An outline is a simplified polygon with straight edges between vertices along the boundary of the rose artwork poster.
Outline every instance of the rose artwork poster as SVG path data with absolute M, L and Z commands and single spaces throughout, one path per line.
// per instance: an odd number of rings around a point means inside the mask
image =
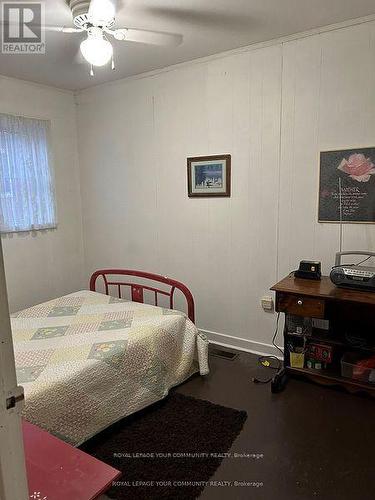
M 375 223 L 375 147 L 321 152 L 320 159 L 319 213 L 319 222 L 340 222 L 340 211 L 344 223 Z M 341 199 L 341 211 L 340 210 L 340 197 Z M 340 194 L 340 184 L 341 186 L 341 197 Z

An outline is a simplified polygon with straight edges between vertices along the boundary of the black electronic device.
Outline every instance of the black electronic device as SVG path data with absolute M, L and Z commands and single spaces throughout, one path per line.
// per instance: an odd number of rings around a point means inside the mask
M 330 275 L 331 280 L 336 286 L 348 288 L 354 288 L 363 290 L 374 291 L 375 293 L 375 267 L 348 264 L 346 265 L 341 263 L 342 256 L 355 255 L 367 256 L 368 257 L 361 262 L 364 262 L 375 256 L 375 252 L 370 252 L 353 251 L 349 252 L 340 252 L 336 254 L 336 261 Z
M 321 279 L 321 262 L 311 261 L 306 261 L 304 260 L 300 262 L 299 268 L 294 274 L 296 278 L 308 279 L 319 280 Z
M 274 377 L 271 382 L 271 392 L 276 394 L 282 392 L 284 389 L 288 380 L 288 376 L 286 368 L 282 368 Z

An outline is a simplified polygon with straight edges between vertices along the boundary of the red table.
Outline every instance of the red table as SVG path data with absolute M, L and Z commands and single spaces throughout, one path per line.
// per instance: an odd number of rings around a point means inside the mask
M 26 465 L 30 498 L 41 500 L 92 500 L 108 489 L 112 482 L 122 474 L 118 471 L 91 456 L 51 435 L 47 432 L 23 420 L 23 430 Z

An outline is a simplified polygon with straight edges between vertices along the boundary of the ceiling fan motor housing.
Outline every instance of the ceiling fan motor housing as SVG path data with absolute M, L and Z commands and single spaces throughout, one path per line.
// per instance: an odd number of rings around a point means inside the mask
M 92 25 L 92 20 L 89 15 L 90 0 L 67 0 L 70 8 L 72 12 L 73 20 L 75 26 L 80 29 L 87 29 L 88 25 Z M 106 23 L 106 27 L 111 28 L 114 24 L 116 19 L 114 19 L 108 23 Z
M 72 12 L 73 18 L 74 19 L 79 16 L 86 15 L 88 14 L 90 4 L 90 0 L 68 0 L 68 4 Z

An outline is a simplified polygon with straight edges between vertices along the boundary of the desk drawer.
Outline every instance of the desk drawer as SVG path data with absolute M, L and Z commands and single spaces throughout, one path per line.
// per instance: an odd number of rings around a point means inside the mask
M 277 293 L 277 311 L 290 314 L 307 317 L 318 318 L 323 319 L 325 312 L 325 304 L 324 300 L 317 299 L 313 298 L 289 294 L 281 293 Z

